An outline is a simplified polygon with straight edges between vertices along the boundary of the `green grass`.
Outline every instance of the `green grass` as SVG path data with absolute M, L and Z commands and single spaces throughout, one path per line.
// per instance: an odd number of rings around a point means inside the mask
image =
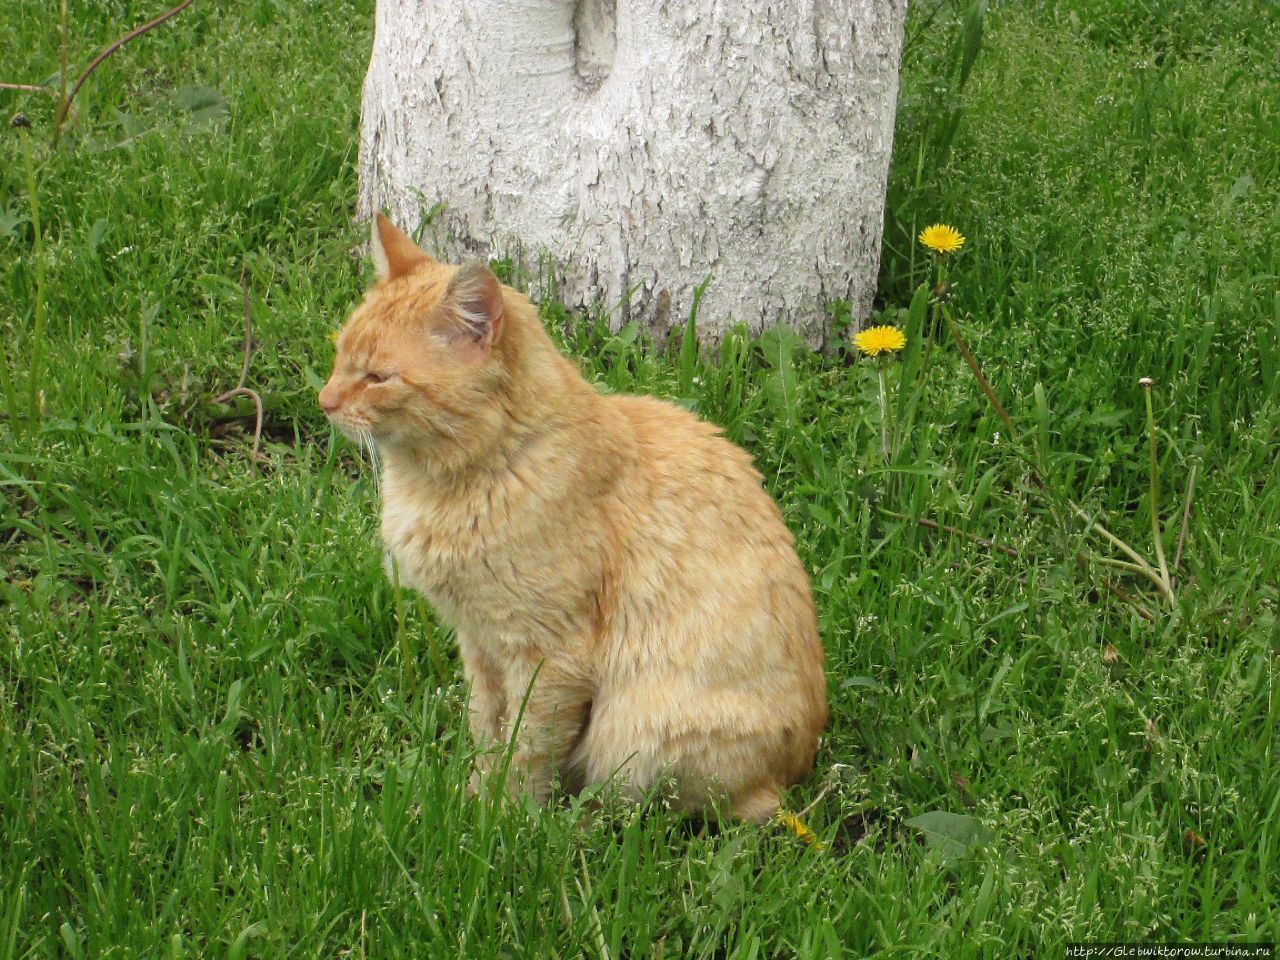
M 547 305 L 547 322 L 605 389 L 652 392 L 690 404 L 754 452 L 812 570 L 827 645 L 833 714 L 818 770 L 788 800 L 798 810 L 834 784 L 806 819 L 827 847 L 741 826 L 706 832 L 660 809 L 628 811 L 581 831 L 575 809 L 532 810 L 464 799 L 463 691 L 450 641 L 412 596 L 397 597 L 381 571 L 373 477 L 319 416 L 313 393 L 331 357 L 328 339 L 368 278 L 352 257 L 358 96 L 372 31 L 372 0 L 199 4 L 106 62 L 86 85 L 60 150 L 44 150 L 53 100 L 0 92 L 0 107 L 30 117 L 46 279 L 40 422 L 24 420 L 33 363 L 36 266 L 22 134 L 0 130 L 0 334 L 14 407 L 0 426 L 0 957 L 607 957 L 1054 956 L 1075 940 L 1280 940 L 1276 667 L 1280 581 L 1280 203 L 1280 101 L 1272 64 L 1280 30 L 1273 8 L 1247 1 L 1045 0 L 990 10 L 977 65 L 961 84 L 963 10 L 924 2 L 912 11 L 880 280 L 884 319 L 897 320 L 930 266 L 912 237 L 928 222 L 954 222 L 970 239 L 953 266 L 955 311 L 1019 428 L 1043 432 L 1050 479 L 1151 556 L 1141 375 L 1155 378 L 1167 547 L 1172 557 L 1187 473 L 1199 469 L 1175 613 L 1144 597 L 1151 621 L 1104 589 L 1098 565 L 1077 566 L 1084 530 L 1053 520 L 953 346 L 939 337 L 902 389 L 922 388 L 897 471 L 881 468 L 876 376 L 869 365 L 805 354 L 781 334 L 658 357 L 629 330 L 617 336 Z M 54 5 L 0 0 L 0 81 L 41 82 L 57 72 Z M 209 403 L 240 375 L 240 268 L 248 269 L 258 345 L 248 378 L 268 403 L 267 469 L 248 463 L 248 410 Z M 72 65 L 157 10 L 147 3 L 71 1 Z M 939 811 L 960 815 L 973 841 L 934 844 L 908 820 Z M 1015 548 L 1017 557 L 890 518 L 884 511 L 931 518 Z M 416 653 L 417 687 L 405 689 L 399 627 Z

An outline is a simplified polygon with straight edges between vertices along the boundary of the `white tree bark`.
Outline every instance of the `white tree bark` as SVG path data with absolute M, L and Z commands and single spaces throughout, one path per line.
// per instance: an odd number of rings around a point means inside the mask
M 436 208 L 428 243 L 442 257 L 518 255 L 527 265 L 548 253 L 561 271 L 560 294 L 572 305 L 604 305 L 618 324 L 634 318 L 661 333 L 687 315 L 697 286 L 711 277 L 699 310 L 699 331 L 716 335 L 736 321 L 756 331 L 784 321 L 817 345 L 826 337 L 825 303 L 848 298 L 860 320 L 869 310 L 877 272 L 906 0 L 378 0 L 373 54 L 364 88 L 361 148 L 361 213 L 385 208 L 400 226 L 414 230 Z

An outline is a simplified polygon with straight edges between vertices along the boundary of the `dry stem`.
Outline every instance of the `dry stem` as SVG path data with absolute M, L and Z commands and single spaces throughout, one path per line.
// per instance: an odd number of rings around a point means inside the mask
M 214 403 L 222 404 L 237 396 L 247 396 L 253 401 L 256 413 L 253 447 L 251 457 L 254 463 L 264 462 L 265 458 L 261 456 L 260 451 L 263 420 L 263 405 L 260 395 L 254 390 L 245 386 L 251 355 L 254 347 L 252 327 L 252 313 L 248 278 L 246 270 L 242 266 L 241 283 L 243 300 L 245 336 L 241 373 L 236 387 L 214 398 Z
M 41 92 L 57 98 L 58 92 L 47 87 L 39 85 L 0 82 L 0 89 L 27 92 Z
M 66 97 L 62 98 L 54 120 L 51 141 L 56 146 L 68 112 L 74 99 L 82 85 L 100 64 L 124 45 L 144 34 L 186 9 L 195 0 L 184 0 L 176 6 L 118 39 L 101 51 L 81 74 Z
M 1105 588 L 1119 599 L 1131 605 L 1135 612 L 1143 619 L 1149 622 L 1154 622 L 1154 615 L 1140 604 L 1134 597 L 1123 590 L 1108 578 L 1102 578 L 1102 583 Z
M 1175 573 L 1179 569 L 1182 553 L 1187 533 L 1198 464 L 1193 464 L 1190 471 L 1184 503 L 1184 508 L 1180 531 L 1177 543 L 1173 567 Z

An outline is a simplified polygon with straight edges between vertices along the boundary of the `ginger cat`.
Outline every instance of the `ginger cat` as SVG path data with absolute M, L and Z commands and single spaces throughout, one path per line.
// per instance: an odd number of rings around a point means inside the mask
M 779 808 L 780 792 L 810 770 L 827 713 L 823 655 L 809 583 L 783 521 L 747 455 L 694 415 L 656 398 L 600 395 L 555 348 L 532 305 L 477 262 L 458 267 L 438 264 L 380 215 L 373 225 L 373 252 L 380 277 L 338 336 L 334 372 L 318 398 L 325 413 L 347 436 L 375 443 L 382 465 L 382 539 L 398 563 L 402 579 L 428 597 L 441 618 L 455 628 L 470 693 L 469 726 L 478 747 L 499 747 L 515 736 L 509 785 L 546 801 L 557 777 L 570 791 L 612 779 L 637 799 L 669 777 L 677 809 L 700 810 L 719 802 L 745 821 L 764 822 Z

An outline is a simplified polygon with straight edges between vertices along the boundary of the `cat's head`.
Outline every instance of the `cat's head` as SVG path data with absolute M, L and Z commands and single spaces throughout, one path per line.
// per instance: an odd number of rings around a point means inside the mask
M 493 430 L 498 405 L 494 395 L 506 376 L 498 345 L 503 336 L 506 309 L 502 287 L 487 266 L 474 262 L 459 267 L 437 263 L 381 215 L 376 216 L 372 232 L 372 251 L 379 278 L 337 334 L 334 369 L 318 398 L 325 415 L 350 439 L 458 454 Z

